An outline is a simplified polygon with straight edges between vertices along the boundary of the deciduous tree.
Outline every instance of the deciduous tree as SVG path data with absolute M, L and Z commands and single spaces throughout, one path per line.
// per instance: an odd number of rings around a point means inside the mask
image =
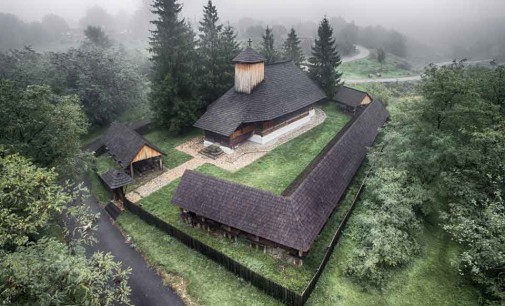
M 112 46 L 112 42 L 110 39 L 103 31 L 100 26 L 88 26 L 85 30 L 84 32 L 88 43 L 90 43 L 98 47 L 104 48 L 108 48 Z
M 38 167 L 28 160 L 18 154 L 12 154 L 4 148 L 0 146 L 0 223 L 0 297 L 2 303 L 10 305 L 104 305 L 129 304 L 130 289 L 127 282 L 131 269 L 123 269 L 120 263 L 114 261 L 110 254 L 96 253 L 87 258 L 82 245 L 94 241 L 91 236 L 95 228 L 92 223 L 95 217 L 78 196 L 80 190 L 57 184 L 57 175 L 54 171 Z M 49 231 L 44 230 L 49 226 L 58 227 L 56 221 L 59 216 L 73 226 L 60 229 L 67 243 L 50 237 Z
M 39 165 L 61 169 L 67 165 L 71 164 L 80 150 L 80 137 L 86 132 L 88 124 L 79 104 L 79 99 L 75 96 L 59 96 L 54 94 L 48 86 L 29 86 L 24 90 L 17 90 L 8 81 L 0 81 L 0 128 L 0 143 L 13 150 L 29 157 Z

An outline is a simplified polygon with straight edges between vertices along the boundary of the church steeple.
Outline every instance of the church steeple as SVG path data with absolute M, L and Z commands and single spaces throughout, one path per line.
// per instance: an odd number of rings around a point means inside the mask
M 235 64 L 235 91 L 243 93 L 250 94 L 254 88 L 256 86 L 264 80 L 264 66 L 265 58 L 264 58 L 254 50 L 251 46 L 252 41 L 249 39 L 249 46 L 235 57 L 233 61 Z

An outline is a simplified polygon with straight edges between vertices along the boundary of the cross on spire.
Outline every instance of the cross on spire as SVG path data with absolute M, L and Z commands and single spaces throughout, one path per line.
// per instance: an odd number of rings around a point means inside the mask
M 251 38 L 249 38 L 248 43 L 249 47 L 251 47 L 252 42 Z

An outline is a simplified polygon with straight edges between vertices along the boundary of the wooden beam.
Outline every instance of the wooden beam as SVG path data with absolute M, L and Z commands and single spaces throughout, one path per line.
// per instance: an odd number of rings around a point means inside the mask
M 133 165 L 133 163 L 130 163 L 130 168 L 132 180 L 134 178 Z

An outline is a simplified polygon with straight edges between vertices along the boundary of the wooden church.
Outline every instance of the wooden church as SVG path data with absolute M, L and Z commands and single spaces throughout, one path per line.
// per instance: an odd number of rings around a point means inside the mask
M 235 66 L 235 80 L 234 87 L 230 89 L 221 97 L 210 105 L 202 117 L 195 123 L 195 127 L 202 129 L 204 133 L 204 142 L 206 146 L 214 144 L 218 145 L 227 153 L 231 153 L 238 145 L 247 140 L 263 144 L 268 142 L 308 122 L 314 114 L 313 105 L 326 97 L 325 93 L 299 68 L 291 61 L 265 65 L 265 59 L 249 46 L 233 59 Z

